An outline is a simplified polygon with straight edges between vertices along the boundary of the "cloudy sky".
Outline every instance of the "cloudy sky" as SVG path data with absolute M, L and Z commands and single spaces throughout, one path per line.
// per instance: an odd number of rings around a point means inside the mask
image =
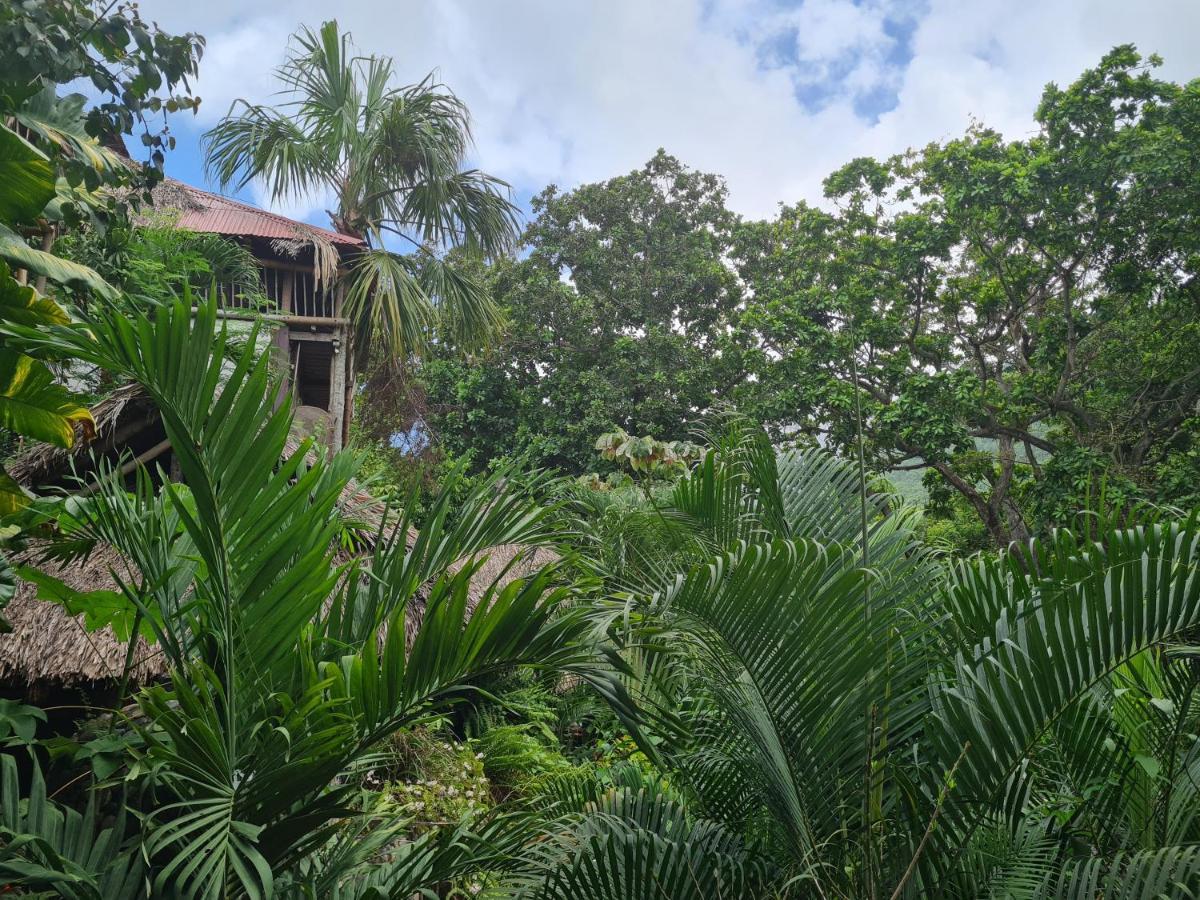
M 141 0 L 142 13 L 172 31 L 201 31 L 209 40 L 197 89 L 204 102 L 196 120 L 174 117 L 180 148 L 167 163 L 171 175 L 202 184 L 198 137 L 239 97 L 266 101 L 274 90 L 271 71 L 284 57 L 287 36 L 301 22 L 315 26 L 333 10 L 363 51 L 392 55 L 402 79 L 416 81 L 432 70 L 469 104 L 476 128 L 475 163 L 510 182 L 521 204 L 549 182 L 566 187 L 627 172 L 647 160 L 660 145 L 694 167 L 726 176 L 734 209 L 750 216 L 769 216 L 780 202 L 818 201 L 823 176 L 857 155 L 883 155 L 960 133 L 973 117 L 1015 138 L 1033 130 L 1032 112 L 1045 82 L 1067 83 L 1115 44 L 1131 42 L 1166 59 L 1161 73 L 1180 82 L 1200 75 L 1200 0 L 477 0 L 295 0 L 286 4 L 261 0 Z M 323 198 L 312 198 L 280 210 L 322 223 Z

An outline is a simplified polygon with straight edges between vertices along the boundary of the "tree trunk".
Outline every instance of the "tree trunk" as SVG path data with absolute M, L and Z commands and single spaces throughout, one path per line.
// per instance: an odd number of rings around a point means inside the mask
M 1013 539 L 1006 520 L 999 513 L 999 509 L 991 503 L 969 482 L 957 473 L 946 463 L 935 463 L 931 466 L 942 475 L 970 504 L 979 516 L 993 542 L 1000 548 L 1007 548 Z
M 44 252 L 48 252 L 52 249 L 55 238 L 55 226 L 49 225 L 43 229 L 41 241 L 41 248 Z M 38 294 L 45 294 L 47 281 L 46 276 L 42 275 L 37 278 L 35 286 Z

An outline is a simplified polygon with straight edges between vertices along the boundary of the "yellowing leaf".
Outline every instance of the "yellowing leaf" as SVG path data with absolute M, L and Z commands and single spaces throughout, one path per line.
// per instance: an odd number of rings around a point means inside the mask
M 74 424 L 78 423 L 82 425 L 86 434 L 94 433 L 94 421 L 89 410 L 80 404 L 66 388 L 56 382 L 47 367 L 41 362 L 8 349 L 0 349 L 0 425 L 14 432 L 65 448 L 72 446 L 75 438 Z
M 66 311 L 50 298 L 42 296 L 31 286 L 19 284 L 11 275 L 7 265 L 0 259 L 0 320 L 26 326 L 57 325 L 68 324 L 70 319 Z
M 0 518 L 13 514 L 28 504 L 30 499 L 19 483 L 6 472 L 0 469 Z

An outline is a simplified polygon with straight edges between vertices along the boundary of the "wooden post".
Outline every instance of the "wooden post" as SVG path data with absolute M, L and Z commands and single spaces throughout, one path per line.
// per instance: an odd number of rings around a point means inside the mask
M 55 233 L 55 225 L 48 225 L 43 229 L 41 240 L 41 248 L 43 252 L 48 252 L 53 248 Z M 41 275 L 36 279 L 35 286 L 36 291 L 40 294 L 45 294 L 47 283 L 47 279 L 45 275 Z
M 344 319 L 346 284 L 344 277 L 345 270 L 339 269 L 335 290 L 335 316 L 347 323 L 338 326 L 338 333 L 342 338 L 342 367 L 344 382 L 341 404 L 341 446 L 347 446 L 350 441 L 350 430 L 353 414 L 355 390 L 354 340 L 353 325 Z
M 333 341 L 332 350 L 328 418 L 330 449 L 333 454 L 342 449 L 345 409 L 346 385 L 346 359 L 349 349 L 346 345 L 344 329 L 338 329 L 337 335 L 341 339 Z
M 281 378 L 274 402 L 274 408 L 277 409 L 281 406 L 291 390 L 291 369 L 289 328 L 285 325 L 279 325 L 274 330 L 270 352 L 275 353 L 276 363 L 283 374 Z
M 350 441 L 350 430 L 354 412 L 355 390 L 355 357 L 352 332 L 350 326 L 346 326 L 343 331 L 346 337 L 344 350 L 346 375 L 345 396 L 343 406 L 343 416 L 342 439 L 343 446 L 348 446 Z
M 292 389 L 291 366 L 291 352 L 290 329 L 287 324 L 280 324 L 274 332 L 272 341 L 283 375 L 274 403 L 276 410 L 280 407 Z M 283 269 L 278 300 L 280 316 L 286 316 L 290 312 L 293 286 L 293 272 Z

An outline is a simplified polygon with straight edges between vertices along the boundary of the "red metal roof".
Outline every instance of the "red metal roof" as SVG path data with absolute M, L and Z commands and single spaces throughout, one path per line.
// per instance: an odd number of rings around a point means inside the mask
M 173 186 L 184 189 L 188 195 L 188 201 L 177 223 L 180 228 L 201 232 L 272 239 L 295 239 L 298 231 L 318 235 L 336 244 L 359 247 L 364 243 L 361 239 L 287 218 L 230 198 L 198 189 L 176 181 Z

